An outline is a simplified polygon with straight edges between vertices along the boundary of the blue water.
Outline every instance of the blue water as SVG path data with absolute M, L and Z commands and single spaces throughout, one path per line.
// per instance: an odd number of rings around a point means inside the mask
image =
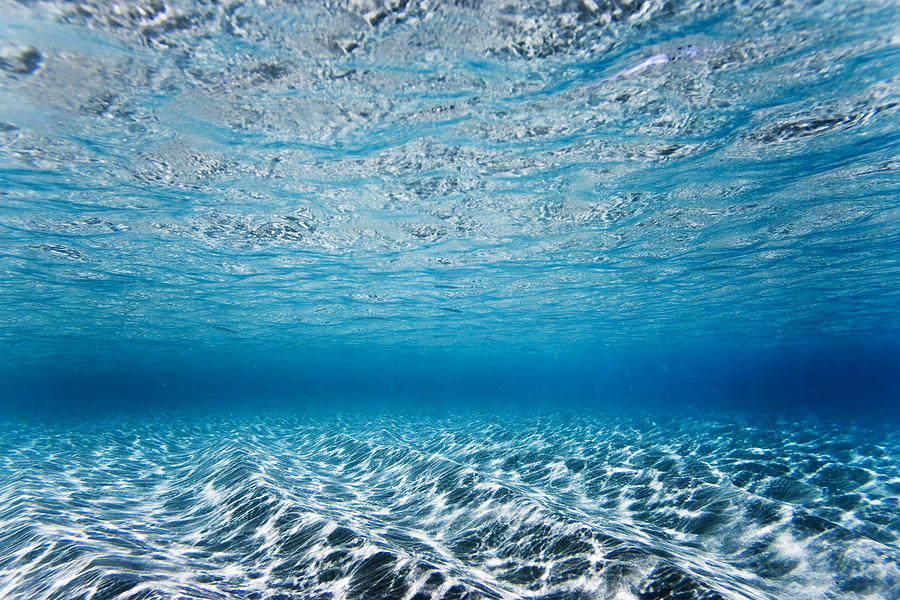
M 32 599 L 569 599 L 900 598 L 900 439 L 900 9 L 895 1 L 559 0 L 548 2 L 398 0 L 0 1 L 0 597 Z

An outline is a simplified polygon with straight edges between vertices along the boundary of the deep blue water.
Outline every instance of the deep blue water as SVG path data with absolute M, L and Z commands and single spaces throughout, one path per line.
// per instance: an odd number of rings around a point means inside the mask
M 74 600 L 174 598 L 307 599 L 545 598 L 551 599 L 900 598 L 900 439 L 900 8 L 894 0 L 835 2 L 744 0 L 555 0 L 548 2 L 402 0 L 0 1 L 0 598 Z

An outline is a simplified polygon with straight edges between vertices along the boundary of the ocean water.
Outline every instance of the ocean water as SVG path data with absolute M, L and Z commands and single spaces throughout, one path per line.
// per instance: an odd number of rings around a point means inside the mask
M 18 600 L 484 600 L 645 600 L 820 599 L 889 600 L 900 598 L 900 23 L 897 0 L 548 0 L 276 0 L 190 1 L 0 0 L 0 597 Z

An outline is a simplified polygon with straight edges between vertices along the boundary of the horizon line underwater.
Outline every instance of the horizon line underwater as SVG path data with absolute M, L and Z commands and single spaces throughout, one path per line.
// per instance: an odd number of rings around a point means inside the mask
M 890 600 L 900 598 L 900 32 L 897 0 L 228 0 L 0 0 L 0 599 L 31 600 Z

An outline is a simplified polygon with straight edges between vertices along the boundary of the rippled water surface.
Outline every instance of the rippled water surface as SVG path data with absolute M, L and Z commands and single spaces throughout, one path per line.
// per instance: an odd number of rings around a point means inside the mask
M 555 1 L 547 3 L 352 0 L 345 2 L 4 2 L 0 22 L 0 171 L 2 179 L 0 340 L 12 354 L 61 359 L 60 345 L 154 352 L 188 342 L 197 348 L 362 345 L 468 348 L 526 342 L 536 345 L 646 343 L 681 335 L 700 340 L 732 335 L 765 343 L 824 335 L 895 336 L 898 324 L 898 10 L 895 2 L 773 2 Z

